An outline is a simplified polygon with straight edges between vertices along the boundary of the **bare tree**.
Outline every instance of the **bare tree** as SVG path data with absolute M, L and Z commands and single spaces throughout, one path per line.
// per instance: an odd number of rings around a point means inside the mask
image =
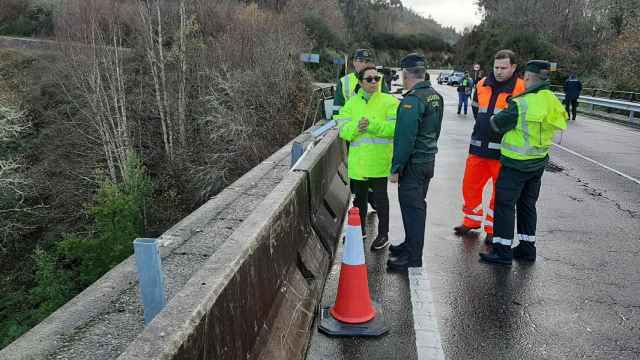
M 22 233 L 35 227 L 30 219 L 24 219 L 27 215 L 37 213 L 43 206 L 30 204 L 28 200 L 36 194 L 34 184 L 25 174 L 26 167 L 13 157 L 3 152 L 0 156 L 0 255 L 6 253 L 11 247 L 12 241 L 19 239 Z M 17 140 L 31 125 L 25 117 L 25 112 L 19 108 L 12 96 L 7 96 L 8 90 L 3 88 L 0 91 L 0 147 L 5 143 Z
M 164 43 L 163 22 L 160 1 L 158 0 L 152 1 L 146 0 L 140 2 L 138 7 L 140 18 L 144 27 L 143 35 L 146 54 L 153 80 L 157 110 L 160 118 L 165 152 L 169 159 L 174 159 L 174 133 L 173 128 L 172 113 L 169 106 L 170 102 L 167 86 L 167 79 L 166 68 L 167 60 L 165 56 Z
M 82 101 L 78 103 L 78 107 L 94 130 L 96 134 L 84 133 L 90 142 L 97 142 L 102 148 L 110 177 L 114 183 L 127 176 L 125 170 L 129 152 L 132 148 L 127 106 L 126 75 L 124 68 L 124 59 L 128 50 L 122 47 L 121 25 L 117 13 L 117 8 L 113 10 L 114 16 L 107 20 L 96 9 L 94 0 L 81 3 L 68 3 L 67 12 L 76 12 L 76 16 L 68 16 L 67 19 L 72 21 L 82 19 L 81 31 L 77 32 L 74 25 L 58 28 L 58 35 L 61 40 L 73 88 L 68 88 L 64 82 L 62 83 L 72 99 L 80 97 Z

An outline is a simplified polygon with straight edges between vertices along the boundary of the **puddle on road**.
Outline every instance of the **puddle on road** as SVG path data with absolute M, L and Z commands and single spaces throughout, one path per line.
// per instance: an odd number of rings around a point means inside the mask
M 551 172 L 555 173 L 564 171 L 564 168 L 561 166 L 557 164 L 552 161 L 549 161 L 545 167 L 545 171 Z

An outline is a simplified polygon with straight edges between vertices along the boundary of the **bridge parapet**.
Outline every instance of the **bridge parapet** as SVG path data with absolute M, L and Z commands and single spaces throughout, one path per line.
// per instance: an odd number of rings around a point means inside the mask
M 309 332 L 329 269 L 349 200 L 348 186 L 337 170 L 344 162 L 344 153 L 336 132 L 332 131 L 307 153 L 295 171 L 291 171 L 229 238 L 214 257 L 210 258 L 168 305 L 118 359 L 123 360 L 146 359 L 192 359 L 196 358 L 227 359 L 294 359 L 301 358 L 307 345 Z
M 289 171 L 291 142 L 159 237 L 163 267 L 167 281 L 167 307 L 144 329 L 142 306 L 139 302 L 134 258 L 130 257 L 23 336 L 0 352 L 0 359 L 114 359 L 191 358 L 198 354 L 218 358 L 295 358 L 305 350 L 308 332 L 332 258 L 348 202 L 349 190 L 337 169 L 344 169 L 344 152 L 334 130 L 328 134 L 309 150 L 295 171 Z M 305 133 L 294 140 L 309 144 L 313 139 Z

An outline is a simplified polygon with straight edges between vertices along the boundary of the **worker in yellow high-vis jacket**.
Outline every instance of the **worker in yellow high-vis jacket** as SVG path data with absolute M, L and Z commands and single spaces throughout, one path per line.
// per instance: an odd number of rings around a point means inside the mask
M 350 143 L 348 158 L 348 173 L 355 196 L 355 204 L 360 210 L 363 235 L 366 238 L 366 221 L 368 197 L 373 196 L 376 204 L 378 217 L 378 233 L 375 241 L 388 240 L 389 224 L 389 203 L 387 189 L 387 179 L 390 174 L 395 126 L 396 114 L 399 102 L 394 96 L 381 92 L 379 87 L 382 77 L 372 65 L 361 70 L 357 75 L 359 89 L 357 93 L 349 99 L 334 118 L 340 130 L 340 137 Z M 367 191 L 372 188 L 372 192 Z
M 542 175 L 549 158 L 548 154 L 553 138 L 557 131 L 566 129 L 568 117 L 564 107 L 553 92 L 549 89 L 548 74 L 556 69 L 556 64 L 540 60 L 532 60 L 527 63 L 525 74 L 525 92 L 512 98 L 507 109 L 492 117 L 489 122 L 494 131 L 503 134 L 501 144 L 501 169 L 496 183 L 493 245 L 491 252 L 480 254 L 482 260 L 489 263 L 511 265 L 513 258 L 523 261 L 536 261 L 536 237 L 537 215 L 536 203 L 540 192 Z M 516 217 L 518 245 L 512 250 Z

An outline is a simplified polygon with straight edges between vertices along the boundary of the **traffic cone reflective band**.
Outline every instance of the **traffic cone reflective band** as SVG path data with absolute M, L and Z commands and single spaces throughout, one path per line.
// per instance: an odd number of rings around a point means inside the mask
M 368 276 L 361 230 L 361 222 L 358 208 L 352 208 L 349 211 L 345 245 L 343 255 L 336 302 L 330 311 L 332 316 L 336 319 L 343 322 L 356 324 L 367 322 L 375 317 L 375 310 L 371 302 L 368 284 Z
M 319 330 L 329 335 L 340 336 L 380 336 L 388 331 L 381 312 L 376 310 L 371 300 L 368 285 L 368 276 L 363 244 L 359 209 L 354 207 L 349 210 L 346 232 L 346 239 L 344 247 L 336 301 L 334 306 L 322 309 L 319 325 Z

